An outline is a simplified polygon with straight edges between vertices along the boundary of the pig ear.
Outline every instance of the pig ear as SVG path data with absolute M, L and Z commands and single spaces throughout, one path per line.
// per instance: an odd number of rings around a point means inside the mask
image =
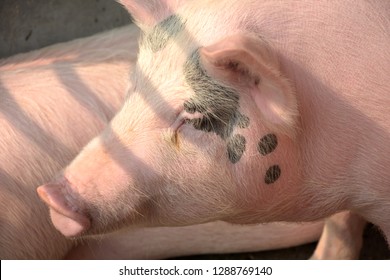
M 149 28 L 154 26 L 161 21 L 174 14 L 179 6 L 186 1 L 182 0 L 116 0 L 125 7 L 132 16 L 139 27 L 143 29 Z
M 212 77 L 220 80 L 235 87 L 241 92 L 249 92 L 257 108 L 268 123 L 288 135 L 293 136 L 295 133 L 298 114 L 297 101 L 292 87 L 288 80 L 284 77 L 280 71 L 277 57 L 268 45 L 261 39 L 255 36 L 241 34 L 228 37 L 210 46 L 204 47 L 200 49 L 200 56 L 201 62 L 207 73 Z

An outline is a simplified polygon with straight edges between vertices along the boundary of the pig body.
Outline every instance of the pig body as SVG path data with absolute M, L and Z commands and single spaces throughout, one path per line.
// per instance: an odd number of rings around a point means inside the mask
M 229 225 L 221 222 L 183 228 L 151 228 L 132 230 L 125 230 L 95 239 L 86 239 L 82 243 L 65 238 L 51 225 L 45 208 L 38 200 L 35 190 L 35 186 L 47 180 L 67 164 L 85 144 L 103 128 L 122 104 L 129 84 L 128 76 L 134 64 L 138 48 L 137 40 L 139 32 L 135 26 L 128 26 L 87 38 L 59 44 L 35 51 L 0 60 L 0 150 L 0 206 L 0 259 L 43 259 L 62 258 L 107 259 L 129 259 L 170 257 L 193 254 L 238 252 L 284 248 L 318 240 L 323 223 L 307 224 L 240 226 Z
M 122 0 L 122 4 L 128 9 L 144 32 L 138 63 L 133 76 L 131 94 L 120 111 L 101 135 L 90 142 L 65 170 L 61 178 L 37 189 L 41 197 L 50 206 L 53 224 L 66 236 L 101 233 L 129 225 L 168 226 L 202 223 L 218 219 L 236 223 L 253 223 L 275 221 L 313 221 L 344 210 L 350 210 L 379 226 L 386 236 L 390 237 L 390 217 L 384 214 L 390 211 L 390 178 L 388 172 L 390 164 L 389 80 L 390 58 L 389 52 L 390 6 L 387 1 L 317 1 L 315 6 L 309 1 L 276 2 L 272 1 L 147 1 Z
M 234 225 L 224 222 L 218 221 L 204 224 L 181 227 L 158 227 L 127 229 L 111 233 L 99 238 L 91 240 L 74 248 L 65 258 L 70 259 L 162 259 L 183 256 L 210 254 L 221 254 L 251 252 L 288 248 L 318 240 L 323 224 L 318 222 L 301 224 L 289 223 L 276 223 L 256 225 Z M 338 258 L 338 253 L 325 251 L 326 255 L 318 249 L 315 258 L 324 259 L 333 259 Z M 332 237 L 329 245 L 335 245 L 332 250 L 349 248 L 348 246 L 332 243 Z M 360 252 L 352 257 L 357 258 Z
M 1 60 L 0 65 L 0 158 L 0 259 L 62 258 L 71 247 L 74 241 L 67 240 L 51 226 L 45 208 L 41 204 L 35 190 L 36 185 L 46 181 L 67 164 L 91 138 L 98 134 L 121 106 L 128 86 L 128 76 L 131 64 L 136 60 L 137 48 L 138 28 L 133 26 L 75 41 L 51 46 L 43 49 Z M 108 75 L 116 76 L 114 84 Z

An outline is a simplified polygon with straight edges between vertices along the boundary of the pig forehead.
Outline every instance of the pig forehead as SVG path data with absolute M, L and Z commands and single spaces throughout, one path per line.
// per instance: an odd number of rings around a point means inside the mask
M 138 66 L 133 75 L 135 76 L 134 84 L 139 91 L 141 89 L 147 92 L 153 92 L 165 96 L 170 93 L 184 93 L 185 81 L 183 74 L 183 68 L 184 62 L 175 61 L 175 63 L 170 63 L 160 57 L 155 57 L 144 63 L 141 62 L 139 68 Z
M 169 32 L 153 31 L 153 30 L 148 34 L 144 34 L 141 44 L 138 59 L 139 68 L 145 73 L 149 73 L 152 78 L 160 74 L 169 75 L 176 72 L 180 72 L 191 51 L 197 47 L 188 42 L 183 42 L 183 38 L 179 34 L 179 27 L 174 27 L 178 30 Z
M 174 14 L 165 19 L 153 27 L 151 31 L 147 33 L 143 40 L 143 46 L 149 49 L 153 52 L 159 51 L 165 48 L 170 40 L 174 40 L 175 37 L 177 37 L 179 33 L 185 30 L 185 20 L 178 15 Z
M 170 44 L 163 49 L 157 52 L 153 52 L 149 49 L 140 51 L 137 66 L 134 73 L 136 80 L 135 84 L 145 87 L 145 83 L 152 83 L 154 87 L 158 87 L 163 89 L 171 88 L 169 89 L 185 86 L 183 70 L 188 59 L 189 54 L 181 50 L 177 45 Z
M 196 50 L 217 40 L 224 34 L 230 33 L 232 26 L 223 26 L 224 32 L 218 32 L 217 28 L 223 28 L 219 25 L 211 24 L 214 28 L 205 30 L 205 22 L 211 19 L 185 16 L 181 14 L 173 14 L 157 24 L 144 34 L 141 43 L 137 71 L 137 76 L 141 77 L 146 76 L 147 80 L 152 81 L 160 86 L 165 83 L 171 85 L 177 84 L 173 80 L 182 81 L 183 73 L 183 69 L 188 61 Z
M 140 55 L 159 57 L 164 55 L 166 60 L 173 57 L 166 56 L 170 54 L 175 54 L 174 58 L 178 53 L 185 52 L 188 48 L 195 40 L 188 40 L 188 37 L 192 37 L 189 32 L 187 24 L 187 20 L 181 16 L 177 14 L 173 14 L 160 22 L 143 34 L 141 42 Z M 187 40 L 185 39 L 187 36 Z
M 181 57 L 180 62 L 184 62 L 185 58 L 191 55 L 194 50 L 211 43 L 223 37 L 228 33 L 237 31 L 233 24 L 227 26 L 223 24 L 217 24 L 213 21 L 216 17 L 210 17 L 204 18 L 201 14 L 196 17 L 196 11 L 192 11 L 190 15 L 185 15 L 178 13 L 170 16 L 158 23 L 144 34 L 141 41 L 140 56 L 144 56 L 149 58 L 152 63 L 159 64 L 164 61 L 176 61 Z
M 176 46 L 170 46 L 157 53 L 153 53 L 147 52 L 142 53 L 140 52 L 137 70 L 149 75 L 148 76 L 153 79 L 158 76 L 164 77 L 165 76 L 177 75 L 177 73 L 182 71 L 184 64 L 187 59 L 187 54 L 181 52 Z

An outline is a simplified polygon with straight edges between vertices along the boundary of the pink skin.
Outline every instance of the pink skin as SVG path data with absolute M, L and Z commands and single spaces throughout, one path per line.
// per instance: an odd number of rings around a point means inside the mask
M 388 2 L 344 1 L 320 1 L 315 5 L 308 5 L 304 1 L 281 5 L 270 1 L 193 1 L 178 8 L 169 1 L 157 1 L 154 5 L 165 5 L 164 9 L 150 9 L 140 1 L 121 1 L 135 17 L 146 33 L 150 33 L 159 21 L 175 13 L 185 20 L 185 29 L 158 51 L 153 51 L 142 44 L 134 77 L 134 87 L 123 107 L 103 133 L 92 141 L 63 172 L 63 179 L 38 188 L 41 197 L 57 214 L 52 217 L 57 229 L 67 236 L 102 233 L 129 225 L 172 226 L 202 223 L 214 220 L 223 220 L 238 223 L 254 223 L 274 221 L 310 221 L 326 217 L 343 210 L 352 210 L 380 227 L 386 236 L 390 238 L 390 217 L 382 214 L 390 212 L 390 179 L 388 173 L 390 159 L 388 110 L 390 85 L 386 71 L 390 66 L 388 49 L 389 9 Z M 180 125 L 185 102 L 197 95 L 182 73 L 190 54 L 199 48 L 200 66 L 212 79 L 235 89 L 239 96 L 239 111 L 250 118 L 249 128 L 234 127 L 233 135 L 242 134 L 246 140 L 246 149 L 239 161 L 233 164 L 226 154 L 227 141 L 215 133 L 197 130 L 186 122 Z M 258 141 L 268 133 L 276 134 L 278 141 L 277 149 L 265 156 L 260 155 L 257 149 Z M 276 164 L 280 165 L 281 177 L 271 184 L 265 184 L 264 177 L 269 167 Z

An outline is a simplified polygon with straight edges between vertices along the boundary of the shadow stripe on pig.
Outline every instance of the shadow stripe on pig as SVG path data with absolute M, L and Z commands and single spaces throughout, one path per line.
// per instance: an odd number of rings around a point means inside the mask
M 0 127 L 1 131 L 0 146 L 3 150 L 0 154 L 0 259 L 41 259 L 62 258 L 75 243 L 58 234 L 50 222 L 49 216 L 45 215 L 46 209 L 41 204 L 35 190 L 36 185 L 47 180 L 69 162 L 90 139 L 96 135 L 120 107 L 128 84 L 127 76 L 131 65 L 130 62 L 135 60 L 137 47 L 135 43 L 138 29 L 134 27 L 127 27 L 110 32 L 48 47 L 42 49 L 0 60 Z M 106 70 L 112 75 L 117 75 L 115 83 L 106 75 Z M 113 49 L 111 42 L 116 44 Z M 110 88 L 110 93 L 104 90 Z

